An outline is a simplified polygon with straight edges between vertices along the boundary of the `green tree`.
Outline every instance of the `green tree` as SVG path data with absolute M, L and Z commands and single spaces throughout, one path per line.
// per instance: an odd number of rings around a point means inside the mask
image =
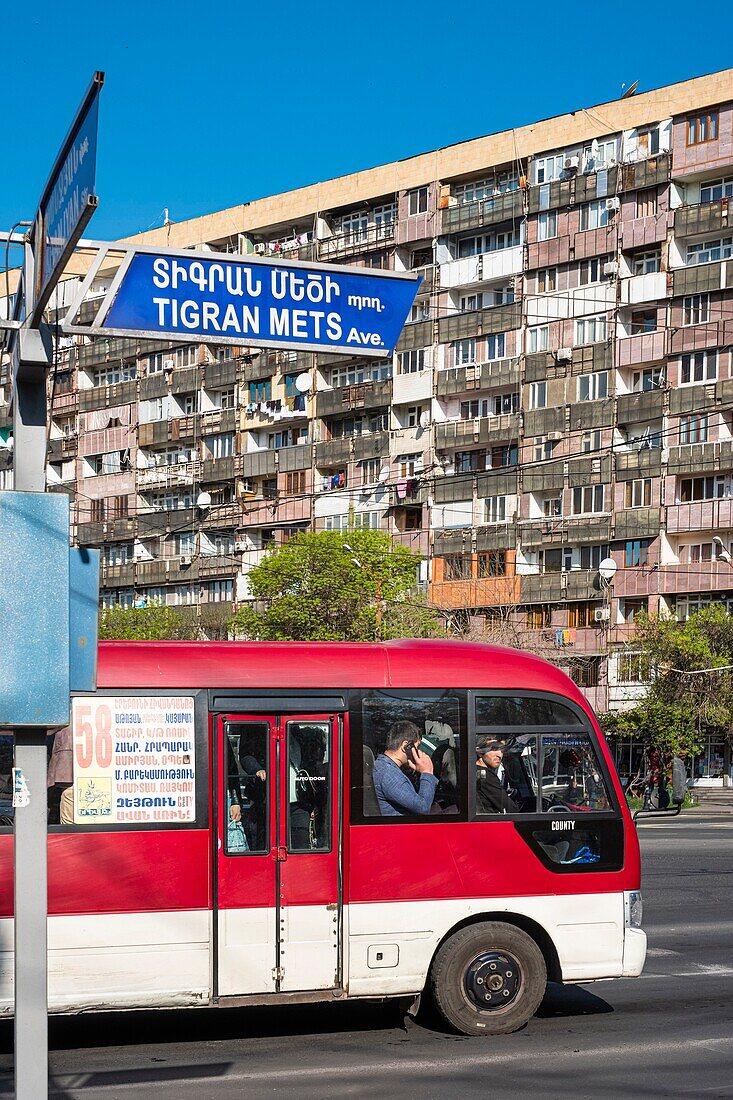
M 624 712 L 601 715 L 601 721 L 605 734 L 633 738 L 667 751 L 683 750 L 691 754 L 698 752 L 708 731 L 729 732 L 733 715 L 733 620 L 723 605 L 714 604 L 693 614 L 684 622 L 659 617 L 641 616 L 630 645 L 648 656 L 654 674 L 648 694 L 635 708 Z
M 437 614 L 416 591 L 416 572 L 420 557 L 407 548 L 393 545 L 385 532 L 365 530 L 350 530 L 346 532 L 304 532 L 268 553 L 248 575 L 250 590 L 255 602 L 239 610 L 229 624 L 236 635 L 263 640 L 370 640 L 399 637 L 428 637 L 442 634 Z
M 181 640 L 194 637 L 180 612 L 173 608 L 165 606 L 153 606 L 144 608 L 131 608 L 115 607 L 102 610 L 99 617 L 99 640 Z

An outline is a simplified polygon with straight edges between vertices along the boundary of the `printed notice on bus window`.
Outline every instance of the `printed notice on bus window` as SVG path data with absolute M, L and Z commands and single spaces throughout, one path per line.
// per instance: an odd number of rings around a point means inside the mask
M 74 822 L 78 824 L 155 824 L 191 822 L 195 820 L 195 776 L 194 699 L 189 696 L 122 696 L 118 697 L 74 699 L 72 711 L 74 782 Z

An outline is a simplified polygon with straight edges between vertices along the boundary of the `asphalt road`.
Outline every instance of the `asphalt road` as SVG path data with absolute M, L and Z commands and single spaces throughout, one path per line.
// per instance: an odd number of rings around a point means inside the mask
M 661 823 L 646 822 L 640 829 L 644 859 L 645 928 L 649 937 L 649 956 L 643 978 L 589 984 L 583 987 L 551 987 L 538 1015 L 521 1033 L 501 1038 L 473 1039 L 447 1034 L 435 1022 L 406 1020 L 395 1007 L 348 1004 L 327 1007 L 103 1015 L 51 1021 L 52 1096 L 69 1100 L 169 1100 L 286 1097 L 321 1100 L 325 1097 L 421 1100 L 480 1097 L 543 1100 L 606 1097 L 733 1097 L 733 816 L 691 816 Z M 0 1024 L 0 1097 L 12 1096 L 12 1025 Z

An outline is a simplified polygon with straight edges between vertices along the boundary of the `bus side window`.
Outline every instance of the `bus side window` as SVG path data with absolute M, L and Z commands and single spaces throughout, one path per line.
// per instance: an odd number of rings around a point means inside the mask
M 12 803 L 12 778 L 13 756 L 13 736 L 4 734 L 0 736 L 0 827 L 12 826 L 14 821 L 14 809 Z
M 506 739 L 500 734 L 494 735 L 481 733 L 476 735 L 476 763 L 475 772 L 476 812 L 479 816 L 502 814 L 537 813 L 538 766 L 538 737 L 534 735 L 523 735 Z
M 50 739 L 50 746 L 47 777 L 48 824 L 73 824 L 74 819 L 73 800 L 73 752 L 71 727 L 67 726 L 56 731 Z
M 405 817 L 413 822 L 430 818 L 440 814 L 457 814 L 465 811 L 465 800 L 461 783 L 461 747 L 465 693 L 446 690 L 417 689 L 413 691 L 396 689 L 365 691 L 361 701 L 361 712 L 354 726 L 361 729 L 361 744 L 355 741 L 352 746 L 353 772 L 352 805 L 356 818 L 388 820 L 395 824 Z M 381 813 L 374 781 L 374 768 L 384 767 L 385 761 L 377 762 L 388 748 L 391 731 L 402 729 L 404 723 L 409 725 L 421 751 L 430 757 L 436 782 L 431 807 L 419 813 L 406 811 L 395 806 L 393 814 Z M 418 792 L 420 784 L 420 776 L 404 767 L 403 772 Z

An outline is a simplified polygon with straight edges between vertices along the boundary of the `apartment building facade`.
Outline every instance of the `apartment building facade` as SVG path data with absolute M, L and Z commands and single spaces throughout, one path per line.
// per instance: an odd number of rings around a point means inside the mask
M 715 599 L 733 608 L 733 569 L 719 555 L 733 546 L 733 169 L 733 69 L 309 187 L 141 235 L 140 242 L 420 272 L 424 279 L 393 360 L 113 339 L 62 339 L 50 392 L 49 487 L 70 493 L 77 542 L 102 548 L 103 604 L 229 605 L 248 599 L 247 572 L 270 547 L 302 529 L 380 528 L 424 555 L 422 579 L 430 599 L 461 629 L 529 647 L 566 666 L 599 711 L 626 705 L 643 692 L 648 669 L 629 644 L 639 610 L 685 615 Z M 9 484 L 8 415 L 0 409 L 0 478 Z M 705 769 L 711 776 L 730 767 L 727 748 L 709 745 Z M 614 576 L 600 576 L 600 562 L 611 558 Z

